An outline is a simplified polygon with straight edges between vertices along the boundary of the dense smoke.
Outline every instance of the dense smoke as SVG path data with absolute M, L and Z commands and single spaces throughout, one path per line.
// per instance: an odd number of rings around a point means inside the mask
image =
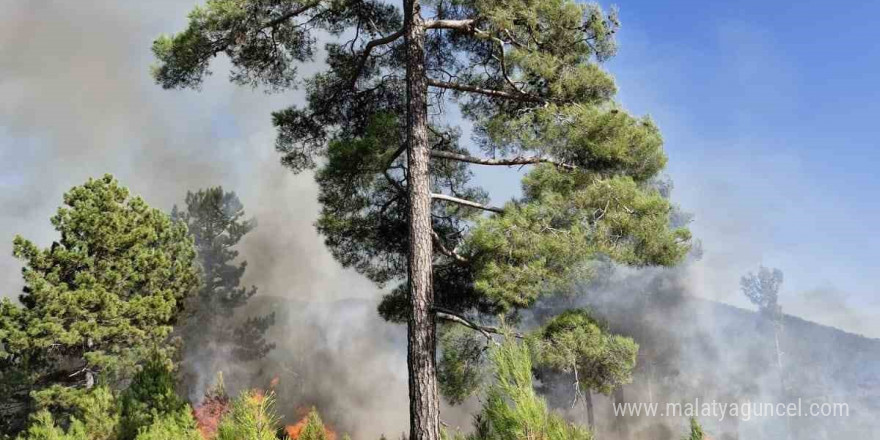
M 560 308 L 585 307 L 604 320 L 612 331 L 631 336 L 641 344 L 638 364 L 632 384 L 624 386 L 612 396 L 594 396 L 599 437 L 606 439 L 643 439 L 660 440 L 680 438 L 687 428 L 687 417 L 616 417 L 613 410 L 614 403 L 656 402 L 662 411 L 667 403 L 712 402 L 743 404 L 749 402 L 787 403 L 801 401 L 806 403 L 846 403 L 850 412 L 848 417 L 724 417 L 711 416 L 698 418 L 716 439 L 784 438 L 820 438 L 866 438 L 878 428 L 872 415 L 880 403 L 876 396 L 880 382 L 880 341 L 817 324 L 789 315 L 784 315 L 780 341 L 782 372 L 776 365 L 772 323 L 757 312 L 699 298 L 694 290 L 692 278 L 694 259 L 675 269 L 634 269 L 603 263 L 595 264 L 596 277 L 579 285 L 574 296 L 549 301 L 537 308 L 535 318 L 552 315 Z M 546 385 L 551 403 L 586 424 L 586 408 L 581 404 L 571 407 L 573 392 L 570 380 L 559 380 Z
M 311 225 L 317 219 L 316 187 L 310 174 L 294 175 L 281 166 L 273 147 L 275 133 L 270 123 L 270 112 L 301 100 L 301 93 L 267 95 L 259 91 L 243 90 L 227 83 L 222 59 L 202 91 L 163 91 L 149 76 L 151 41 L 161 33 L 181 29 L 189 9 L 201 2 L 161 0 L 153 2 L 14 1 L 5 3 L 0 13 L 0 295 L 15 297 L 21 289 L 20 265 L 11 255 L 12 240 L 16 233 L 47 246 L 56 236 L 48 220 L 61 202 L 61 194 L 89 178 L 109 172 L 152 205 L 170 211 L 174 204 L 181 205 L 188 190 L 220 185 L 238 193 L 249 216 L 256 217 L 259 226 L 240 243 L 241 257 L 249 263 L 243 284 L 258 286 L 258 297 L 297 300 L 290 313 L 279 313 L 279 323 L 271 337 L 278 346 L 275 354 L 298 353 L 298 346 L 313 346 L 314 353 L 324 352 L 323 365 L 285 378 L 282 387 L 309 387 L 318 382 L 341 384 L 331 390 L 340 395 L 334 416 L 358 408 L 376 415 L 367 425 L 369 433 L 402 431 L 407 425 L 405 363 L 398 344 L 392 351 L 389 332 L 404 330 L 386 328 L 374 311 L 380 292 L 356 273 L 344 270 L 333 259 Z M 325 314 L 306 316 L 294 312 L 310 301 L 330 304 L 343 299 L 358 299 L 363 304 L 358 315 L 343 320 Z M 230 389 L 236 377 L 252 380 L 256 367 L 225 365 Z M 351 329 L 364 329 L 351 339 L 359 347 L 355 352 L 332 344 Z M 311 396 L 303 402 L 282 399 L 281 413 L 293 415 L 294 405 L 317 405 L 324 402 Z M 265 366 L 266 375 L 286 375 L 281 369 Z M 216 371 L 203 371 L 204 383 L 210 383 Z M 281 314 L 295 321 L 281 323 Z

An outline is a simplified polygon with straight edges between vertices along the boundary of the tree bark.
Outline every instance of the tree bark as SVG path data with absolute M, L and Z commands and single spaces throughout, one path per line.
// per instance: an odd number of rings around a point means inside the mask
M 622 417 L 615 418 L 615 425 L 616 431 L 621 438 L 629 438 L 629 430 L 628 421 L 626 418 L 626 414 Z M 621 406 L 626 402 L 624 392 L 622 386 L 618 386 L 613 393 L 613 400 L 614 404 Z
M 594 435 L 594 437 L 596 433 L 595 428 L 595 422 L 594 409 L 591 390 L 590 389 L 586 389 L 584 394 L 586 403 L 588 419 L 588 425 L 590 430 Z
M 404 31 L 406 58 L 408 189 L 409 203 L 409 232 L 410 244 L 408 262 L 411 314 L 408 324 L 408 360 L 410 411 L 410 440 L 440 440 L 439 398 L 436 375 L 435 353 L 436 349 L 435 318 L 433 309 L 431 196 L 429 174 L 430 147 L 428 141 L 427 96 L 427 81 L 425 61 L 425 34 L 424 21 L 421 16 L 419 0 L 404 0 Z
M 785 376 L 782 364 L 782 353 L 779 340 L 779 334 L 782 323 L 782 316 L 777 312 L 774 317 L 773 325 L 774 331 L 775 350 L 776 357 L 777 369 L 779 376 L 782 396 L 784 396 L 784 400 L 788 400 L 790 398 L 785 380 Z M 786 439 L 792 439 L 792 428 L 791 417 L 786 417 Z

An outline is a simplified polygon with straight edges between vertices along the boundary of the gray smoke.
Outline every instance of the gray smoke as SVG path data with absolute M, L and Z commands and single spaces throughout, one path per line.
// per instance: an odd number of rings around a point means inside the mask
M 248 213 L 258 219 L 258 226 L 241 244 L 242 257 L 250 263 L 244 282 L 261 289 L 247 313 L 277 312 L 277 323 L 268 336 L 279 346 L 265 359 L 253 365 L 206 364 L 202 375 L 206 386 L 219 368 L 224 371 L 232 388 L 236 379 L 265 386 L 278 375 L 279 407 L 291 423 L 297 407 L 318 406 L 329 422 L 361 439 L 402 432 L 407 426 L 404 328 L 383 323 L 374 311 L 380 292 L 366 280 L 335 262 L 312 227 L 318 211 L 315 185 L 310 174 L 294 176 L 278 164 L 269 112 L 303 100 L 301 92 L 269 95 L 228 85 L 222 60 L 214 66 L 215 76 L 204 84 L 204 92 L 162 90 L 149 78 L 150 42 L 160 33 L 182 29 L 187 12 L 201 1 L 157 0 L 149 2 L 119 1 L 5 0 L 0 13 L 0 295 L 15 296 L 20 290 L 20 263 L 11 257 L 11 242 L 16 233 L 47 246 L 55 236 L 49 221 L 66 189 L 109 171 L 153 205 L 168 210 L 190 190 L 218 185 L 237 192 Z M 766 342 L 752 326 L 752 314 L 728 310 L 693 297 L 735 299 L 737 276 L 707 280 L 708 267 L 728 267 L 729 248 L 703 260 L 677 270 L 615 270 L 605 279 L 585 286 L 575 305 L 587 305 L 606 315 L 619 332 L 653 336 L 641 341 L 652 362 L 642 363 L 634 386 L 623 389 L 630 401 L 649 398 L 658 401 L 687 398 L 700 393 L 731 399 L 772 394 L 777 380 L 761 363 L 766 361 Z M 844 295 L 829 287 L 810 292 L 800 301 L 781 296 L 782 306 L 812 319 L 877 336 L 877 324 L 862 320 L 847 306 Z M 848 395 L 856 385 L 872 390 L 874 377 L 853 374 L 803 394 Z M 653 438 L 679 437 L 683 426 L 651 420 L 631 422 L 630 432 L 650 432 Z M 596 403 L 601 432 L 607 439 L 620 429 L 609 412 L 611 401 L 597 396 Z M 477 176 L 491 189 L 515 188 L 498 169 Z M 444 410 L 444 420 L 455 426 L 467 427 L 470 407 Z M 865 342 L 864 365 L 869 365 L 877 345 Z M 837 370 L 816 369 L 822 377 L 851 371 L 842 367 Z M 786 334 L 807 344 L 810 339 L 793 331 Z M 584 420 L 580 406 L 570 411 L 570 416 Z M 752 219 L 745 218 L 730 227 L 745 228 Z M 728 243 L 710 243 L 709 250 L 723 248 Z M 832 351 L 836 347 L 823 342 L 820 348 Z M 313 65 L 300 70 L 306 74 L 320 66 Z
M 311 226 L 317 215 L 316 187 L 310 174 L 296 176 L 283 168 L 273 148 L 275 132 L 271 126 L 270 112 L 301 101 L 303 95 L 296 91 L 276 96 L 228 85 L 223 59 L 217 63 L 202 92 L 161 90 L 148 75 L 153 58 L 149 45 L 160 33 L 182 29 L 187 12 L 200 1 L 159 0 L 150 2 L 10 0 L 0 8 L 0 207 L 0 295 L 14 297 L 21 291 L 20 262 L 11 257 L 11 242 L 16 233 L 47 246 L 56 236 L 49 221 L 66 190 L 94 176 L 110 173 L 154 206 L 169 211 L 174 204 L 182 204 L 186 191 L 218 185 L 238 193 L 248 214 L 257 218 L 259 226 L 240 243 L 241 257 L 249 262 L 244 282 L 259 287 L 258 298 L 275 298 L 280 320 L 272 335 L 278 365 L 238 365 L 193 361 L 204 366 L 205 384 L 215 377 L 215 366 L 226 371 L 230 387 L 237 376 L 252 381 L 254 372 L 282 376 L 279 411 L 292 417 L 298 405 L 318 405 L 330 423 L 343 424 L 346 414 L 372 414 L 368 424 L 365 416 L 344 427 L 359 438 L 380 432 L 397 433 L 406 429 L 406 363 L 396 339 L 404 329 L 385 325 L 374 311 L 381 292 L 361 276 L 339 267 Z M 297 312 L 305 304 L 328 309 L 341 300 L 354 300 L 362 306 L 342 317 L 320 312 L 303 321 Z M 322 353 L 320 365 L 309 363 L 308 354 Z M 335 388 L 318 388 L 315 383 L 336 384 Z M 317 391 L 302 393 L 293 391 L 310 387 Z M 283 370 L 284 365 L 297 367 L 298 371 Z
M 713 402 L 742 404 L 748 402 L 788 403 L 797 401 L 847 403 L 850 417 L 751 417 L 747 420 L 729 416 L 721 420 L 713 416 L 697 417 L 714 439 L 786 438 L 784 433 L 791 432 L 792 439 L 867 438 L 880 427 L 873 416 L 880 401 L 880 341 L 786 315 L 780 339 L 784 372 L 777 369 L 772 325 L 754 311 L 699 298 L 694 290 L 691 277 L 695 261 L 691 260 L 674 269 L 634 269 L 603 263 L 596 264 L 598 277 L 578 285 L 575 296 L 548 301 L 537 308 L 536 316 L 539 320 L 567 307 L 587 307 L 606 322 L 612 331 L 631 336 L 641 345 L 638 364 L 632 384 L 623 386 L 614 396 L 594 396 L 599 439 L 680 439 L 687 430 L 688 417 L 617 417 L 612 409 L 615 403 L 659 403 L 661 413 L 668 403 Z M 570 408 L 573 392 L 570 379 L 563 379 L 547 384 L 548 399 L 571 418 L 586 423 L 586 409 L 582 404 Z

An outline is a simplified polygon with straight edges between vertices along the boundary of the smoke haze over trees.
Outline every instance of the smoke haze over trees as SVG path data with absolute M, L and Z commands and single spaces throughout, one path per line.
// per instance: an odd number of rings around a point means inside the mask
M 240 285 L 256 285 L 261 293 L 241 309 L 243 315 L 261 316 L 278 309 L 277 324 L 266 333 L 281 344 L 257 364 L 264 379 L 286 374 L 282 360 L 303 363 L 293 385 L 324 408 L 332 408 L 334 423 L 348 413 L 357 415 L 356 427 L 369 438 L 400 432 L 405 423 L 397 410 L 405 404 L 406 380 L 398 372 L 406 356 L 394 350 L 401 342 L 399 329 L 382 322 L 372 313 L 382 292 L 354 271 L 341 269 L 312 227 L 319 214 L 318 188 L 310 175 L 295 176 L 278 166 L 278 156 L 270 150 L 276 134 L 266 114 L 303 99 L 304 90 L 268 95 L 227 85 L 227 63 L 222 58 L 200 93 L 159 93 L 146 73 L 153 60 L 146 43 L 161 32 L 184 27 L 186 13 L 197 3 L 162 0 L 146 3 L 109 1 L 78 2 L 11 0 L 0 13 L 0 186 L 0 294 L 14 299 L 21 290 L 20 262 L 12 257 L 12 238 L 19 233 L 45 248 L 58 237 L 46 220 L 53 214 L 64 191 L 110 170 L 152 206 L 168 212 L 186 190 L 220 184 L 234 190 L 261 225 L 240 241 L 241 258 L 250 263 Z M 725 172 L 720 165 L 696 173 L 696 165 L 673 166 L 672 173 L 679 183 L 704 182 L 702 187 L 681 184 L 687 210 L 695 212 L 695 235 L 705 241 L 706 258 L 684 269 L 672 282 L 666 277 L 620 289 L 622 295 L 666 284 L 669 290 L 748 307 L 738 285 L 739 276 L 763 262 L 784 268 L 787 277 L 781 300 L 788 314 L 874 337 L 880 336 L 870 305 L 852 287 L 865 284 L 865 264 L 829 245 L 823 256 L 797 246 L 776 252 L 770 239 L 790 230 L 781 212 L 792 212 L 792 205 L 812 209 L 805 197 L 790 201 L 791 194 L 818 194 L 797 183 L 803 176 L 784 151 L 766 157 L 744 147 L 755 139 L 702 138 L 697 131 L 716 131 L 697 119 L 734 108 L 747 113 L 755 108 L 746 104 L 713 111 L 706 87 L 705 43 L 713 39 L 655 39 L 652 28 L 635 25 L 648 20 L 655 8 L 622 4 L 622 56 L 609 68 L 617 75 L 627 106 L 638 113 L 650 111 L 664 131 L 673 164 L 690 160 L 683 142 L 705 148 L 729 169 L 747 163 L 745 176 Z M 720 52 L 755 69 L 730 66 L 724 75 L 746 75 L 744 81 L 771 96 L 777 63 L 751 62 L 756 56 L 775 57 L 779 42 L 758 21 L 723 25 Z M 845 390 L 845 383 L 871 383 L 871 341 L 789 318 L 800 331 L 826 342 L 817 345 L 828 352 L 836 347 L 867 369 L 861 373 L 843 368 L 845 379 L 826 379 L 837 365 L 813 351 L 803 358 L 824 368 L 809 372 L 829 381 L 828 389 Z M 873 217 L 825 194 L 826 209 L 810 213 L 828 229 L 815 229 L 826 241 L 842 241 L 861 230 L 852 223 L 829 221 L 827 212 L 850 219 Z M 733 371 L 743 359 L 715 353 L 704 358 L 683 356 L 674 361 L 709 370 L 720 364 L 739 381 L 752 370 Z M 479 170 L 473 181 L 494 193 L 519 193 L 517 181 Z M 347 340 L 326 308 L 340 308 L 337 299 L 347 304 L 346 324 L 361 331 L 354 340 Z M 683 341 L 671 338 L 637 338 L 644 349 L 658 352 Z M 469 415 L 444 409 L 453 424 L 470 425 Z M 595 404 L 601 429 L 608 403 L 601 395 Z M 687 5 L 688 12 L 724 16 L 724 11 L 706 11 L 707 6 Z M 722 308 L 752 324 L 755 316 L 734 309 Z M 278 404 L 279 411 L 293 417 L 293 401 Z M 664 5 L 663 17 L 682 11 L 682 5 Z M 858 244 L 870 252 L 873 238 L 866 233 Z M 681 319 L 693 319 L 692 311 L 714 308 L 682 308 Z M 306 64 L 299 72 L 307 75 L 325 66 Z M 470 140 L 470 125 L 463 121 L 461 139 Z M 571 384 L 566 384 L 563 407 L 571 403 Z M 328 369 L 343 380 L 318 379 Z M 699 319 L 695 327 L 713 329 L 707 319 Z M 655 382 L 654 397 L 660 399 L 662 384 Z M 626 325 L 613 330 L 633 334 Z M 706 106 L 691 106 L 697 96 Z M 799 277 L 797 272 L 815 274 L 814 278 Z M 574 416 L 586 416 L 580 404 Z M 714 21 L 694 28 L 714 28 Z M 777 70 L 791 75 L 791 65 Z M 742 89 L 725 84 L 735 95 Z M 652 98 L 670 106 L 653 106 Z M 686 97 L 669 101 L 670 93 Z M 321 360 L 310 364 L 310 354 Z M 695 63 L 705 70 L 690 70 Z M 839 265 L 825 264 L 832 257 Z M 298 316 L 305 309 L 311 317 Z
M 201 285 L 197 293 L 190 298 L 186 306 L 187 315 L 180 326 L 178 334 L 183 338 L 183 385 L 188 395 L 195 400 L 201 397 L 225 360 L 228 365 L 261 359 L 275 346 L 266 340 L 264 334 L 274 321 L 274 313 L 248 317 L 234 316 L 257 292 L 256 286 L 241 286 L 241 279 L 247 269 L 247 261 L 238 261 L 237 246 L 242 238 L 256 227 L 256 220 L 245 218 L 244 207 L 234 192 L 225 192 L 221 186 L 186 193 L 185 208 L 172 210 L 171 219 L 184 222 L 193 237 L 200 269 Z M 248 381 L 243 377 L 238 381 Z

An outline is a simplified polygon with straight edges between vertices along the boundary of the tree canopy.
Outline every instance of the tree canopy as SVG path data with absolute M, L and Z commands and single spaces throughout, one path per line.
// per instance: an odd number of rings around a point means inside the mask
M 194 377 L 206 373 L 197 371 L 196 363 L 208 363 L 207 379 L 214 377 L 219 359 L 246 361 L 258 359 L 266 355 L 275 345 L 264 339 L 265 332 L 274 323 L 274 314 L 244 318 L 234 313 L 258 292 L 256 287 L 241 286 L 241 279 L 247 267 L 247 261 L 237 261 L 239 254 L 236 248 L 242 238 L 256 227 L 255 220 L 246 218 L 243 205 L 235 193 L 224 191 L 222 187 L 214 187 L 187 193 L 185 200 L 186 208 L 180 210 L 175 206 L 172 212 L 172 218 L 183 222 L 194 239 L 201 276 L 201 285 L 196 294 L 191 297 L 187 306 L 188 313 L 178 332 L 183 340 L 183 371 L 184 383 L 192 392 L 196 385 Z
M 749 273 L 741 278 L 740 283 L 741 289 L 744 294 L 752 303 L 758 307 L 760 312 L 768 316 L 773 320 L 777 320 L 781 311 L 781 307 L 778 303 L 778 293 L 783 281 L 783 274 L 781 270 L 774 268 L 773 269 L 761 266 L 756 273 Z
M 586 390 L 592 390 L 608 395 L 616 388 L 632 381 L 632 371 L 635 366 L 638 346 L 631 338 L 610 333 L 586 311 L 581 309 L 573 309 L 564 312 L 551 320 L 537 332 L 541 364 L 566 372 L 574 373 L 580 385 Z
M 281 161 L 296 173 L 315 168 L 322 208 L 317 225 L 335 258 L 379 284 L 397 283 L 379 309 L 385 318 L 408 322 L 412 439 L 435 439 L 440 434 L 435 374 L 435 318 L 442 318 L 484 332 L 499 313 L 513 318 L 518 310 L 531 308 L 541 297 L 565 291 L 572 277 L 590 276 L 583 262 L 603 256 L 628 265 L 672 265 L 679 261 L 689 249 L 690 235 L 685 227 L 672 227 L 672 206 L 654 181 L 666 162 L 660 131 L 650 118 L 632 116 L 615 101 L 616 84 L 600 64 L 616 54 L 617 13 L 571 0 L 405 0 L 401 6 L 376 0 L 304 0 L 300 1 L 210 0 L 192 12 L 183 32 L 158 38 L 152 47 L 157 57 L 154 76 L 164 88 L 199 87 L 214 57 L 224 53 L 232 63 L 231 81 L 275 90 L 303 86 L 307 102 L 273 113 Z M 522 194 L 499 206 L 491 206 L 489 194 L 472 184 L 472 166 L 531 166 L 522 181 Z M 297 66 L 314 59 L 319 38 L 324 45 L 326 69 L 302 79 Z M 447 107 L 457 105 L 463 119 L 474 126 L 473 144 L 464 144 Z
M 142 198 L 132 195 L 111 176 L 107 175 L 73 188 L 64 195 L 64 203 L 50 221 L 61 236 L 45 249 L 19 236 L 14 239 L 14 255 L 24 261 L 23 276 L 25 286 L 19 305 L 6 298 L 0 301 L 0 406 L 2 424 L 18 423 L 36 407 L 49 409 L 60 415 L 96 385 L 115 387 L 134 374 L 143 360 L 155 355 L 169 359 L 175 345 L 166 343 L 185 300 L 198 284 L 193 244 L 184 225 L 172 221 L 168 215 L 148 205 Z M 10 433 L 17 427 L 7 425 Z

